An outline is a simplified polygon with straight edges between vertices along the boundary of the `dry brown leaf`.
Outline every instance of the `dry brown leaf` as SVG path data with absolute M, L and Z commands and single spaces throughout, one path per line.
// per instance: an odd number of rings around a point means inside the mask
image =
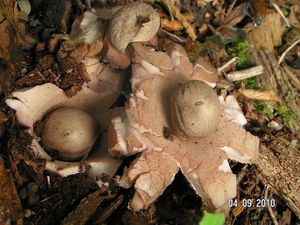
M 0 1 L 0 14 L 2 19 L 0 25 L 0 35 L 1 39 L 0 44 L 0 57 L 1 61 L 0 68 L 0 92 L 4 92 L 8 91 L 11 85 L 14 78 L 15 73 L 16 65 L 21 55 L 23 45 L 26 40 L 23 40 L 20 34 L 19 29 L 23 29 L 18 22 L 18 18 L 17 5 L 15 0 L 13 1 L 8 0 Z
M 16 0 L 3 0 L 1 1 L 0 2 L 0 14 L 2 14 L 2 17 L 8 20 L 9 23 L 15 25 L 17 24 L 17 7 Z
M 242 4 L 232 9 L 228 10 L 225 15 L 222 21 L 221 21 L 223 24 L 224 25 L 234 26 L 242 20 L 245 16 L 243 9 L 243 5 Z
M 280 101 L 280 99 L 278 95 L 273 91 L 258 91 L 250 89 L 239 89 L 239 93 L 247 98 L 255 100 L 270 101 Z
M 282 218 L 279 220 L 279 225 L 291 224 L 292 214 L 291 210 L 288 208 L 283 212 Z
M 183 26 L 181 22 L 177 20 L 171 20 L 165 19 L 161 19 L 161 28 L 166 30 L 173 31 L 179 31 L 183 29 Z
M 184 28 L 181 21 L 176 20 L 162 19 L 161 20 L 161 28 L 171 31 L 179 31 L 184 29 Z M 183 15 L 187 20 L 187 21 L 192 23 L 195 19 L 195 15 L 191 12 L 188 12 L 183 14 Z
M 172 15 L 180 21 L 188 34 L 193 41 L 196 40 L 197 36 L 195 32 L 195 28 L 191 25 L 187 18 L 181 13 L 179 8 L 176 6 L 174 1 L 172 0 L 163 0 L 163 2 L 170 10 Z

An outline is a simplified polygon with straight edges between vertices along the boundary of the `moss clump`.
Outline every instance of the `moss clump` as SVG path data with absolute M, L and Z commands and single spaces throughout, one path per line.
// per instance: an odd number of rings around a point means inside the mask
M 246 90 L 247 89 L 262 90 L 263 88 L 261 84 L 257 82 L 256 78 L 254 76 L 253 78 L 249 78 L 242 81 L 245 86 Z
M 274 106 L 263 101 L 255 101 L 254 100 L 253 105 L 257 112 L 258 112 L 265 115 L 266 116 L 270 119 L 276 118 L 283 122 L 285 125 L 292 121 L 296 119 L 296 115 L 294 113 L 288 106 L 284 105 Z
M 249 53 L 250 55 L 249 51 L 253 46 L 247 41 L 242 41 L 244 42 L 239 42 L 234 45 L 228 49 L 229 53 L 237 57 L 238 57 L 237 66 L 238 68 L 242 68 L 246 67 L 250 64 Z
M 254 100 L 253 105 L 257 112 L 258 112 L 268 117 L 268 118 L 272 118 L 274 117 L 273 112 L 274 114 L 274 107 L 272 105 L 265 103 L 267 102 L 261 101 L 255 101 Z
M 291 121 L 296 119 L 296 115 L 294 113 L 288 106 L 284 105 L 281 105 L 277 107 L 274 110 L 274 115 L 277 117 L 286 124 L 290 122 Z

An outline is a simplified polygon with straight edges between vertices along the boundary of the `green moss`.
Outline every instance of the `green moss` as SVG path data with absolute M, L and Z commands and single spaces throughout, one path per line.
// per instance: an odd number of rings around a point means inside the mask
M 269 118 L 273 118 L 274 117 L 273 112 L 274 114 L 274 110 L 273 106 L 270 105 L 263 101 L 255 101 L 254 100 L 253 105 L 257 112 L 258 112 L 262 114 L 263 114 Z
M 246 88 L 247 89 L 262 90 L 262 85 L 259 83 L 257 81 L 255 77 L 251 77 L 253 78 L 249 78 L 242 81 L 244 84 Z
M 242 68 L 247 66 L 248 65 L 250 60 L 249 57 L 249 51 L 252 47 L 252 45 L 247 41 L 242 41 L 244 42 L 239 42 L 228 49 L 229 53 L 237 57 L 238 57 L 237 66 L 238 68 Z
M 291 121 L 296 119 L 296 115 L 295 114 L 288 106 L 284 105 L 281 105 L 277 107 L 274 110 L 274 115 L 277 117 L 285 124 L 289 123 Z
M 295 114 L 289 107 L 285 105 L 273 106 L 263 101 L 255 101 L 254 100 L 253 105 L 257 112 L 258 112 L 265 115 L 266 116 L 270 119 L 276 118 L 283 122 L 285 125 L 289 123 L 291 121 L 296 119 L 296 115 Z

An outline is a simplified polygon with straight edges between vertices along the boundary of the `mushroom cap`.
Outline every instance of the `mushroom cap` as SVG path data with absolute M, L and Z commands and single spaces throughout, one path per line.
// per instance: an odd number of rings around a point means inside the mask
M 137 42 L 148 41 L 153 38 L 159 29 L 160 23 L 160 17 L 152 7 L 148 4 L 139 2 L 135 2 L 127 5 L 123 7 L 115 13 L 111 21 L 109 28 L 109 33 L 112 45 L 119 51 L 123 52 L 130 42 Z
M 92 146 L 94 142 L 97 135 L 98 125 L 97 121 L 93 118 L 87 113 L 83 111 L 75 109 L 69 108 L 61 108 L 49 114 L 49 115 L 46 119 L 42 136 L 42 140 L 43 144 L 48 151 L 56 150 L 61 158 L 68 160 L 77 160 L 84 156 L 89 150 Z
M 220 120 L 221 114 L 221 106 L 217 96 L 213 89 L 203 82 L 198 80 L 192 80 L 180 85 L 172 92 L 170 104 L 171 110 L 170 109 L 172 125 L 174 129 L 175 133 L 181 136 L 193 137 L 198 138 L 206 136 L 214 132 L 217 128 Z

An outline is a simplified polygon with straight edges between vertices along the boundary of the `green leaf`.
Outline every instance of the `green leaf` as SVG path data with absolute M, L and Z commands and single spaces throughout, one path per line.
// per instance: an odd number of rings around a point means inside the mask
M 199 223 L 199 225 L 223 225 L 225 222 L 225 215 L 222 213 L 217 213 L 213 214 L 206 212 L 204 212 L 204 215 L 202 219 Z

